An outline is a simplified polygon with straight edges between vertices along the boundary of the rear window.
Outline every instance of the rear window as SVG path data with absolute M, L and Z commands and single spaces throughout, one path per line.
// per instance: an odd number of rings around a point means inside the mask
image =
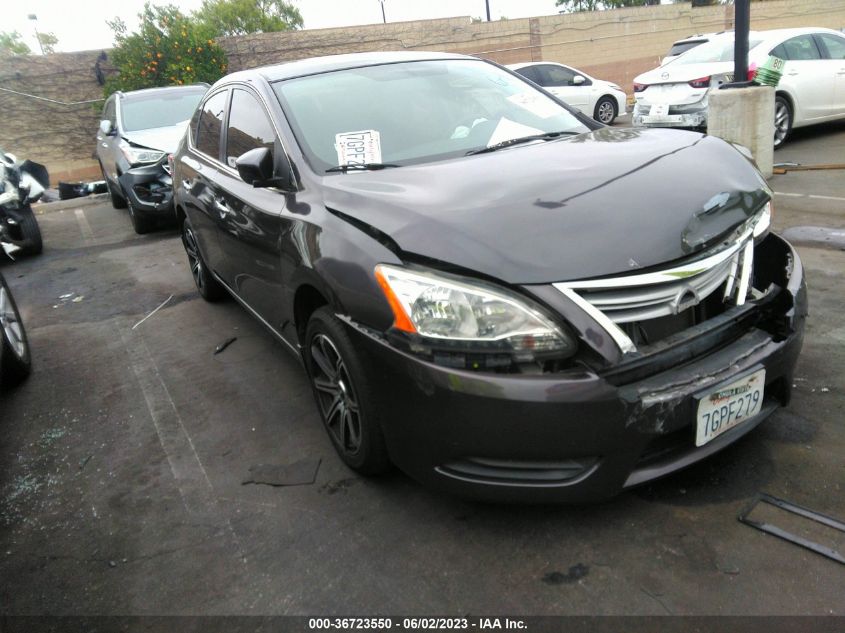
M 668 56 L 676 56 L 709 41 L 705 39 L 699 40 L 677 42 L 673 44 L 668 53 Z
M 678 64 L 693 64 L 723 62 L 730 62 L 734 61 L 734 40 L 731 38 L 711 41 L 705 44 L 701 44 L 688 52 L 673 63 Z M 749 52 L 760 44 L 762 40 L 758 39 L 749 38 Z
M 148 95 L 125 96 L 121 102 L 121 117 L 124 131 L 129 132 L 176 125 L 189 120 L 206 91 L 204 87 L 196 89 L 174 91 L 170 93 L 155 93 Z

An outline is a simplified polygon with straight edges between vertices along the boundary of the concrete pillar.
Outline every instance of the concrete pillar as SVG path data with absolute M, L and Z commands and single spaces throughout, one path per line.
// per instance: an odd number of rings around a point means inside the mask
M 715 90 L 709 93 L 707 130 L 709 134 L 743 145 L 750 150 L 759 169 L 766 178 L 771 178 L 773 171 L 774 132 L 774 113 L 775 89 L 767 86 L 755 86 L 755 87 Z

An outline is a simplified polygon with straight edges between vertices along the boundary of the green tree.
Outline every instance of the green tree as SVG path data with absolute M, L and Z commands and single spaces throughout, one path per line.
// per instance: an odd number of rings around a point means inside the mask
M 563 7 L 563 12 L 594 11 L 637 6 L 656 5 L 660 3 L 659 0 L 556 0 L 556 6 Z
M 201 24 L 209 28 L 217 37 L 241 35 L 251 33 L 274 32 L 297 29 L 303 26 L 302 16 L 296 7 L 282 0 L 203 0 L 202 7 L 194 13 L 194 18 Z
M 0 32 L 0 54 L 11 55 L 23 55 L 32 53 L 29 47 L 25 42 L 22 41 L 20 33 L 16 31 L 6 32 Z
M 52 33 L 38 33 L 37 36 L 40 46 L 40 47 L 44 54 L 51 54 L 55 52 L 55 47 L 58 42 L 58 38 Z
M 214 35 L 207 27 L 184 15 L 174 5 L 154 6 L 147 2 L 139 16 L 140 22 L 139 31 L 129 34 L 125 22 L 117 18 L 108 23 L 114 32 L 115 46 L 109 58 L 120 73 L 108 79 L 104 87 L 106 97 L 116 90 L 132 90 L 160 86 L 189 84 L 199 82 L 213 83 L 226 73 L 227 61 L 225 53 L 214 41 Z

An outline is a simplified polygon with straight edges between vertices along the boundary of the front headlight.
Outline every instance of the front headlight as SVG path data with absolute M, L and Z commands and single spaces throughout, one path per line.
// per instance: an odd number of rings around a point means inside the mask
M 770 227 L 772 215 L 772 207 L 771 200 L 764 205 L 761 211 L 758 212 L 753 219 L 754 220 L 753 237 L 757 238 L 764 234 Z
M 551 321 L 525 300 L 502 289 L 495 289 L 426 272 L 379 264 L 375 270 L 376 277 L 394 313 L 394 329 L 421 337 L 432 345 L 453 343 L 463 348 L 479 352 L 510 353 L 517 362 L 529 362 L 541 357 L 553 356 L 559 359 L 573 354 L 577 345 L 572 336 Z
M 158 162 L 164 156 L 164 152 L 140 148 L 133 147 L 124 141 L 120 141 L 119 147 L 127 160 L 131 165 L 153 163 Z

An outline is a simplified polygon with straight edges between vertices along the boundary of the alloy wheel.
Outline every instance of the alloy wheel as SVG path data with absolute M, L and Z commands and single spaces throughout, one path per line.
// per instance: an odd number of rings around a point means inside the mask
M 348 454 L 355 454 L 360 450 L 362 441 L 361 424 L 361 413 L 358 400 L 346 365 L 337 348 L 328 336 L 319 332 L 310 341 L 311 377 L 316 392 L 319 406 L 327 427 L 338 447 Z
M 783 101 L 777 101 L 775 105 L 775 126 L 774 143 L 777 148 L 783 142 L 789 132 L 790 124 L 790 115 L 788 106 Z
M 187 254 L 192 275 L 198 289 L 202 289 L 203 285 L 203 277 L 202 262 L 194 234 L 190 227 L 185 223 L 183 230 L 183 244 Z
M 10 345 L 12 350 L 19 359 L 23 359 L 26 354 L 26 345 L 19 317 L 12 304 L 11 299 L 5 287 L 0 286 L 0 326 L 6 339 Z
M 605 124 L 610 124 L 614 117 L 614 109 L 612 104 L 608 101 L 604 101 L 599 104 L 598 111 L 598 117 L 599 121 Z

